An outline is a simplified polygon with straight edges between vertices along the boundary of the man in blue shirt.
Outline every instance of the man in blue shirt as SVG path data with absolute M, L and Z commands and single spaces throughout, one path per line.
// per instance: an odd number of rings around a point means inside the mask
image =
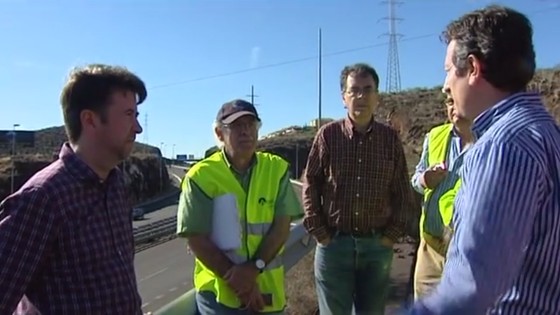
M 523 14 L 502 6 L 489 6 L 469 13 L 450 23 L 442 36 L 448 45 L 445 63 L 446 77 L 444 89 L 451 98 L 458 113 L 473 121 L 473 132 L 477 140 L 464 157 L 461 187 L 455 201 L 453 221 L 455 230 L 447 255 L 447 260 L 441 282 L 434 292 L 414 304 L 411 314 L 525 314 L 560 314 L 560 129 L 543 105 L 539 95 L 524 92 L 535 71 L 535 53 L 533 48 L 531 23 Z

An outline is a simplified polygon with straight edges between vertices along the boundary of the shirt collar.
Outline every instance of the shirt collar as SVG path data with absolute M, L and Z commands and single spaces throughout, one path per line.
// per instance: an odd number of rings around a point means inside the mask
M 357 132 L 351 119 L 347 116 L 346 116 L 343 122 L 344 129 L 351 138 L 355 136 L 356 132 Z M 373 115 L 366 129 L 366 134 L 371 132 L 373 129 L 375 122 Z
M 483 112 L 477 117 L 474 120 L 472 129 L 473 133 L 477 139 L 481 137 L 494 123 L 502 117 L 508 112 L 517 104 L 528 101 L 536 102 L 540 102 L 541 98 L 539 94 L 535 93 L 525 92 L 520 92 L 509 96 L 491 107 Z
M 221 152 L 223 159 L 229 169 L 236 172 L 237 173 L 239 173 L 233 166 L 230 162 L 224 149 L 222 149 Z M 254 154 L 250 164 L 247 170 L 247 171 L 251 170 L 256 163 L 257 163 L 256 154 Z
M 65 142 L 62 147 L 59 153 L 59 159 L 61 160 L 65 167 L 72 175 L 74 177 L 81 181 L 91 184 L 101 184 L 104 182 L 111 182 L 117 174 L 118 170 L 117 168 L 113 169 L 108 175 L 107 180 L 103 181 L 93 170 L 93 169 L 86 164 L 75 152 L 69 143 Z

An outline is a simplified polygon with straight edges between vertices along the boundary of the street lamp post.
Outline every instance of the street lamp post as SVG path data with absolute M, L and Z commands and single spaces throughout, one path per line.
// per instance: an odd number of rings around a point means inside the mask
M 160 192 L 163 191 L 163 162 L 164 164 L 163 158 L 164 142 L 161 142 L 160 145 L 160 163 L 159 167 L 160 171 Z
M 14 191 L 15 177 L 15 159 L 16 139 L 16 128 L 20 126 L 19 124 L 13 124 L 12 136 L 11 165 L 11 193 L 15 192 Z

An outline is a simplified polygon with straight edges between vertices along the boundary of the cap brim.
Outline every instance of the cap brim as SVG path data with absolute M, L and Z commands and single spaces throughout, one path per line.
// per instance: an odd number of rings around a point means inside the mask
M 243 116 L 245 116 L 249 115 L 257 118 L 255 114 L 253 112 L 247 111 L 239 111 L 241 112 L 234 113 L 222 120 L 222 123 L 227 124 L 233 123 L 234 121 Z

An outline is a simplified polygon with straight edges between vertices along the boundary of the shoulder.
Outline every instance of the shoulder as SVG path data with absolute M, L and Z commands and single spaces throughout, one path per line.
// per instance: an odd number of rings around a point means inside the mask
M 219 158 L 218 154 L 220 154 L 220 152 L 218 151 L 208 157 L 201 160 L 192 165 L 186 173 L 186 176 L 191 178 L 198 175 L 202 173 L 203 174 L 216 168 L 216 167 L 220 162 L 223 163 L 223 161 Z
M 559 128 L 552 117 L 543 107 L 527 106 L 521 106 L 513 109 L 496 122 L 478 141 L 477 152 L 482 152 L 487 153 L 497 151 L 509 150 L 529 156 L 535 160 L 540 161 L 547 155 L 547 148 L 550 144 L 559 142 L 555 138 L 560 136 Z M 512 159 L 514 156 L 506 156 L 507 159 Z
M 21 188 L 21 190 L 32 191 L 43 191 L 54 196 L 60 195 L 61 192 L 67 187 L 69 183 L 73 182 L 71 174 L 68 171 L 61 160 L 58 160 L 53 162 L 33 175 Z
M 445 132 L 449 132 L 452 130 L 453 126 L 454 125 L 450 123 L 446 123 L 434 127 L 429 130 L 428 135 L 431 135 L 440 133 Z
M 272 163 L 284 164 L 288 164 L 288 161 L 279 155 L 275 153 L 267 151 L 258 151 L 256 152 L 257 160 L 260 161 L 265 160 Z
M 383 123 L 377 122 L 379 121 L 374 121 L 373 124 L 375 131 L 379 133 L 383 136 L 388 138 L 392 140 L 400 140 L 399 135 L 397 131 L 391 127 Z
M 340 120 L 331 121 L 321 126 L 317 132 L 316 136 L 322 138 L 327 138 L 332 136 L 338 133 L 342 133 L 343 132 L 344 124 L 344 119 L 338 119 Z

